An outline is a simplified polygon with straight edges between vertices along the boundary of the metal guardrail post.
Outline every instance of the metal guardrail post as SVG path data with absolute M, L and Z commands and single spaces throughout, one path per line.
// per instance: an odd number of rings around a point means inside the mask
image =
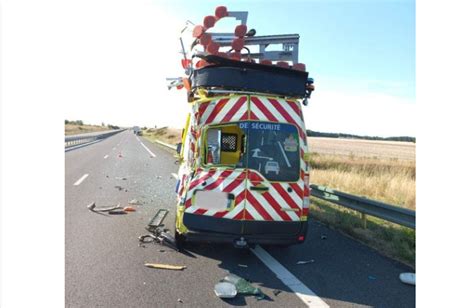
M 352 209 L 360 212 L 363 214 L 362 218 L 364 226 L 366 223 L 366 217 L 364 220 L 365 214 L 379 218 L 401 225 L 414 229 L 416 228 L 415 220 L 416 218 L 416 212 L 414 211 L 377 201 L 358 196 L 356 196 L 345 193 L 322 186 L 314 185 L 310 185 L 311 189 L 311 195 L 320 199 L 324 200 Z

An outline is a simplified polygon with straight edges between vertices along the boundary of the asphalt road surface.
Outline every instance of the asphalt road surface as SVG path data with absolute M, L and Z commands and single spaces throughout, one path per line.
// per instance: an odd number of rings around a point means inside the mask
M 100 141 L 65 153 L 65 259 L 66 307 L 206 307 L 251 306 L 308 307 L 308 297 L 311 305 L 324 304 L 334 307 L 415 307 L 415 287 L 401 283 L 398 277 L 400 273 L 411 271 L 408 267 L 385 257 L 373 250 L 338 233 L 315 221 L 310 221 L 307 240 L 304 244 L 286 248 L 262 247 L 274 260 L 262 262 L 253 251 L 236 249 L 230 245 L 189 244 L 182 253 L 155 243 L 139 245 L 138 237 L 148 233 L 144 228 L 159 208 L 165 208 L 170 210 L 165 222 L 167 227 L 173 231 L 176 181 L 172 174 L 177 172 L 177 166 L 171 150 L 137 137 L 129 130 Z M 259 300 L 252 296 L 238 296 L 233 299 L 222 300 L 214 295 L 214 285 L 229 273 L 233 273 L 249 280 L 266 295 L 265 299 Z M 95 202 L 97 207 L 120 204 L 125 206 L 132 198 L 140 201 L 136 211 L 123 215 L 113 215 L 93 213 L 86 208 L 88 204 Z M 187 266 L 181 271 L 145 268 L 144 263 L 161 263 Z M 285 269 L 293 275 L 288 283 L 288 276 L 279 272 L 275 273 L 275 268 Z M 302 265 L 295 264 L 303 259 L 315 262 Z M 292 290 L 296 287 L 304 291 L 299 293 Z

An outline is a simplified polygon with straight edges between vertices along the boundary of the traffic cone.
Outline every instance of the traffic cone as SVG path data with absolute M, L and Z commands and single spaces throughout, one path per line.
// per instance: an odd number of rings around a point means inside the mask
M 207 46 L 212 40 L 212 39 L 211 35 L 207 33 L 204 33 L 200 36 L 199 41 L 200 39 L 200 44 L 204 46 Z
M 240 37 L 238 38 L 243 38 L 247 32 L 247 26 L 245 25 L 239 25 L 235 27 L 235 31 L 234 32 L 235 36 Z
M 232 43 L 232 48 L 237 51 L 240 52 L 244 46 L 244 39 L 242 38 L 235 38 Z
M 211 54 L 216 55 L 218 53 L 220 46 L 219 44 L 213 41 L 211 41 L 206 47 L 206 51 Z
M 288 62 L 283 61 L 279 61 L 275 64 L 280 67 L 289 68 L 289 66 Z
M 193 30 L 193 37 L 198 38 L 200 38 L 203 33 L 204 33 L 206 29 L 202 26 L 200 25 L 196 25 Z
M 217 6 L 215 10 L 215 15 L 217 19 L 219 19 L 228 16 L 228 12 L 226 7 L 224 6 Z
M 302 71 L 306 71 L 306 69 L 305 64 L 301 63 L 297 63 L 295 64 L 294 64 L 292 68 L 296 70 Z
M 203 22 L 204 26 L 204 27 L 208 29 L 213 27 L 214 26 L 216 21 L 216 17 L 211 15 L 205 17 Z

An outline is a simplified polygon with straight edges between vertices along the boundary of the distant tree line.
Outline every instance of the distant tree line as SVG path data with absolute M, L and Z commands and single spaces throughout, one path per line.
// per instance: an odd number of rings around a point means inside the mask
M 84 125 L 83 121 L 82 120 L 70 121 L 66 119 L 65 122 L 65 124 L 80 125 Z
M 339 138 L 356 139 L 371 140 L 394 141 L 400 141 L 411 142 L 416 143 L 416 139 L 415 137 L 405 136 L 385 137 L 373 136 L 363 136 L 341 133 L 330 133 L 316 132 L 311 130 L 307 130 L 307 135 L 312 137 L 316 137 Z
M 86 125 L 88 124 L 83 124 L 85 123 L 81 120 L 79 120 L 71 121 L 66 119 L 65 122 L 65 124 L 77 125 L 81 126 Z M 106 126 L 110 129 L 120 129 L 120 127 L 115 125 L 109 124 Z M 101 126 L 105 126 L 104 121 L 103 123 L 102 121 Z

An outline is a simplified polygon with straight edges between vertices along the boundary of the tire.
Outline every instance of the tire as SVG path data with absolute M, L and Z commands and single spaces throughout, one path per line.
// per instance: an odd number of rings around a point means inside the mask
M 185 235 L 178 233 L 176 229 L 175 231 L 175 237 L 176 247 L 178 251 L 181 251 L 183 249 L 186 239 Z

